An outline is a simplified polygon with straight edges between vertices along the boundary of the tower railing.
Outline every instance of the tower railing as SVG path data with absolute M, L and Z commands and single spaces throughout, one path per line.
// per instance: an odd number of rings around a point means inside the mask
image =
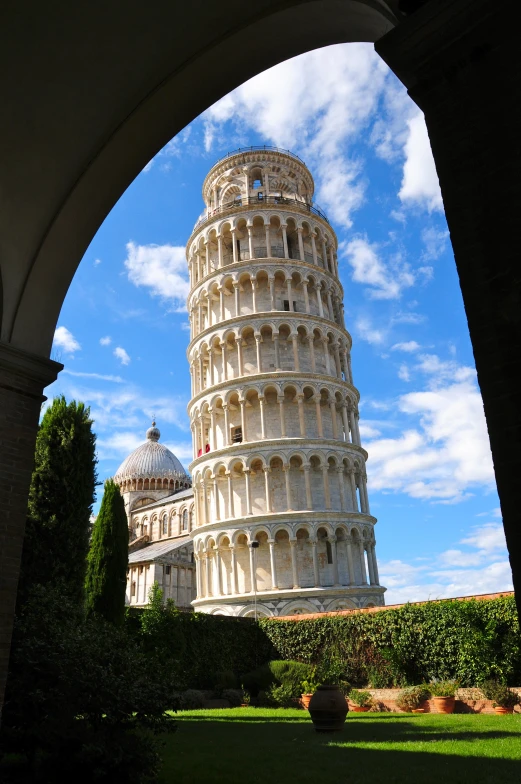
M 297 155 L 286 149 L 275 147 L 277 146 L 261 145 L 259 146 L 252 146 L 244 148 L 239 148 L 223 156 L 215 163 L 213 168 L 220 163 L 225 160 L 236 155 L 243 153 L 262 151 L 269 151 L 281 153 L 290 156 L 305 165 L 304 161 Z
M 319 217 L 324 220 L 329 224 L 329 220 L 325 214 L 320 208 L 300 199 L 296 196 L 292 198 L 285 196 L 268 196 L 261 199 L 253 197 L 243 198 L 241 197 L 212 209 L 205 210 L 193 227 L 192 233 L 198 229 L 204 223 L 218 215 L 226 213 L 237 208 L 254 206 L 260 209 L 265 205 L 289 206 L 295 208 L 306 211 Z

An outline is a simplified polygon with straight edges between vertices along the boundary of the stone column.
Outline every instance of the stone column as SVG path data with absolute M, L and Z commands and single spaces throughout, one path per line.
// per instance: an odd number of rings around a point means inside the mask
M 349 472 L 353 505 L 353 511 L 359 512 L 357 495 L 356 488 L 356 484 L 355 473 L 353 469 L 350 469 Z
M 281 371 L 280 362 L 279 339 L 279 333 L 274 333 L 276 334 L 272 334 L 272 339 L 274 344 L 275 362 L 275 371 Z
M 331 273 L 334 275 L 336 274 L 336 270 L 334 256 L 333 246 L 329 244 L 329 249 L 330 269 Z
M 337 544 L 337 540 L 336 536 L 332 536 L 329 540 L 331 545 L 333 566 L 333 578 L 334 586 L 338 588 L 339 582 L 338 565 Z
M 298 237 L 299 253 L 300 259 L 301 261 L 305 261 L 305 255 L 303 241 L 303 235 L 302 237 L 303 231 L 301 227 L 297 228 Z
M 308 286 L 308 282 L 307 280 L 303 280 L 301 284 L 303 289 L 305 306 L 306 314 L 310 315 L 310 306 L 309 299 Z
M 294 311 L 292 297 L 292 281 L 289 277 L 286 281 L 289 311 L 292 312 Z
M 222 407 L 224 412 L 224 423 L 223 446 L 230 446 L 230 434 L 229 419 L 229 415 L 228 404 L 223 403 Z
M 259 402 L 260 415 L 261 431 L 261 438 L 263 441 L 266 437 L 265 418 L 264 404 L 265 400 L 261 394 L 258 398 Z
M 220 512 L 220 506 L 219 495 L 218 480 L 216 474 L 213 479 L 214 500 L 215 512 L 216 521 L 220 521 L 221 517 Z
M 347 410 L 347 406 L 345 402 L 343 402 L 341 408 L 342 417 L 344 432 L 344 439 L 346 442 L 350 442 L 350 434 L 349 427 Z
M 356 584 L 356 577 L 354 567 L 352 547 L 352 538 L 353 537 L 349 536 L 346 541 L 346 545 L 348 566 L 348 583 L 350 586 Z
M 373 570 L 375 582 L 376 585 L 379 585 L 379 577 L 377 561 L 375 549 L 375 545 L 374 541 L 371 547 L 371 555 L 373 562 Z
M 231 583 L 232 593 L 236 594 L 239 593 L 238 587 L 237 570 L 236 549 L 236 545 L 232 544 L 230 545 L 231 555 Z
M 235 316 L 238 317 L 241 315 L 240 294 L 240 284 L 238 281 L 234 281 L 233 283 L 235 298 Z
M 270 230 L 270 226 L 268 223 L 265 227 L 266 240 L 267 258 L 271 258 L 271 249 Z
M 332 420 L 333 438 L 338 441 L 338 425 L 337 420 L 336 403 L 334 400 L 330 400 L 330 408 Z
M 317 254 L 316 243 L 316 235 L 313 231 L 311 234 L 312 251 L 313 257 L 313 263 L 318 266 Z
M 342 378 L 342 373 L 340 360 L 339 347 L 338 343 L 333 343 L 333 347 L 337 377 L 340 379 Z
M 344 466 L 340 467 L 337 467 L 338 479 L 340 495 L 340 511 L 346 511 L 345 495 L 344 474 Z
M 263 469 L 265 477 L 265 492 L 266 508 L 266 512 L 268 513 L 272 512 L 269 476 L 271 470 L 269 466 L 263 466 Z
M 250 277 L 251 286 L 252 290 L 252 308 L 253 314 L 257 314 L 256 292 L 256 288 L 257 284 L 256 280 L 254 277 Z
M 232 241 L 232 245 L 233 263 L 237 263 L 238 259 L 237 254 L 237 234 L 235 229 L 231 230 Z
M 33 468 L 35 443 L 41 406 L 46 399 L 42 393 L 44 388 L 55 380 L 64 365 L 0 342 L 0 475 L 3 485 L 2 523 L 0 527 L 0 709 L 2 703 L 6 680 L 20 566 L 27 511 L 28 492 Z
M 245 481 L 245 485 L 246 507 L 246 515 L 251 516 L 252 514 L 252 503 L 251 494 L 250 475 L 250 471 L 249 467 L 244 469 Z
M 276 572 L 275 549 L 275 542 L 272 538 L 268 540 L 270 555 L 270 564 L 271 574 L 272 590 L 277 590 L 277 576 Z
M 253 235 L 253 230 L 251 226 L 246 227 L 248 231 L 248 235 L 249 253 L 250 259 L 254 259 Z
M 284 409 L 284 395 L 278 396 L 280 417 L 281 433 L 281 437 L 285 438 L 286 436 L 285 422 Z
M 242 339 L 239 335 L 235 340 L 238 354 L 238 376 L 244 376 L 243 364 L 242 343 Z
M 357 444 L 356 428 L 355 419 L 355 413 L 352 407 L 349 410 L 349 416 L 351 435 L 351 443 Z
M 300 586 L 298 572 L 297 554 L 296 552 L 297 540 L 290 540 L 292 567 L 293 585 L 293 589 L 297 589 L 301 587 Z
M 255 334 L 256 350 L 257 369 L 257 373 L 262 373 L 261 347 L 262 337 L 260 334 Z
M 246 402 L 242 397 L 239 401 L 241 415 L 241 419 L 242 441 L 243 443 L 247 441 L 246 419 L 245 408 Z
M 326 367 L 326 375 L 332 375 L 331 370 L 330 358 L 329 351 L 329 341 L 327 337 L 322 339 L 324 355 Z
M 325 507 L 327 510 L 331 509 L 331 503 L 329 482 L 328 471 L 328 464 L 322 466 L 323 478 L 324 489 L 325 503 Z
M 321 243 L 322 251 L 322 264 L 323 268 L 327 270 L 327 259 L 326 244 L 323 238 Z
M 300 372 L 299 356 L 298 347 L 298 335 L 294 334 L 292 337 L 293 350 L 295 370 L 296 372 Z
M 203 595 L 202 589 L 201 558 L 199 554 L 195 552 L 196 572 L 196 598 L 199 599 L 203 598 L 202 593 Z
M 209 552 L 207 550 L 204 555 L 205 561 L 206 580 L 205 593 L 205 597 L 208 598 L 212 594 L 211 589 L 211 568 Z
M 248 547 L 249 551 L 250 567 L 250 592 L 257 592 L 257 587 L 256 570 L 254 562 L 254 547 L 253 549 L 250 544 Z
M 210 386 L 213 386 L 215 382 L 214 381 L 214 351 L 212 348 L 208 348 L 208 358 L 209 380 Z
M 222 355 L 222 373 L 224 381 L 228 380 L 227 355 L 227 342 L 223 340 L 220 344 Z
M 366 567 L 365 560 L 364 552 L 365 552 L 364 548 L 364 544 L 362 540 L 359 540 L 359 555 L 361 563 L 362 586 L 368 584 Z
M 218 252 L 218 267 L 221 268 L 223 267 L 223 241 L 222 236 L 220 233 L 218 236 L 217 234 Z
M 333 305 L 331 297 L 331 293 L 329 289 L 328 288 L 326 292 L 326 296 L 328 307 L 329 320 L 334 321 L 334 312 Z
M 219 548 L 216 546 L 214 549 L 215 555 L 214 557 L 216 566 L 217 576 L 217 587 L 218 595 L 221 596 L 223 595 L 222 577 L 222 572 L 221 557 Z
M 227 478 L 228 486 L 228 515 L 229 519 L 233 519 L 235 516 L 234 506 L 233 485 L 232 475 L 231 471 L 226 471 L 225 474 Z
M 292 500 L 291 496 L 290 475 L 290 466 L 290 464 L 283 465 L 283 470 L 285 477 L 285 484 L 287 503 L 287 511 L 292 511 Z
M 306 504 L 306 508 L 311 511 L 313 507 L 312 498 L 312 494 L 310 477 L 310 473 L 311 467 L 309 463 L 303 465 L 304 476 L 305 480 Z
M 314 398 L 316 405 L 316 413 L 317 423 L 318 437 L 323 439 L 323 428 L 321 410 L 321 397 L 318 393 Z
M 314 579 L 314 583 L 315 587 L 320 587 L 320 581 L 318 560 L 317 549 L 317 544 L 318 544 L 317 540 L 311 540 L 312 552 L 313 563 Z
M 299 418 L 300 436 L 305 439 L 306 435 L 305 416 L 304 407 L 304 397 L 301 393 L 296 395 L 297 399 L 298 407 Z
M 370 514 L 370 510 L 369 503 L 367 488 L 367 478 L 365 474 L 362 474 L 360 479 L 361 487 L 363 492 L 364 502 L 364 511 L 366 514 Z
M 321 318 L 324 318 L 324 314 L 323 305 L 321 294 L 321 289 L 320 285 L 316 285 L 317 302 L 319 310 L 319 314 Z
M 209 524 L 211 521 L 209 510 L 208 499 L 208 488 L 207 484 L 205 480 L 203 480 L 202 484 L 203 502 L 204 524 Z
M 275 304 L 275 282 L 273 277 L 269 278 L 270 301 L 270 308 L 272 312 L 276 309 Z
M 225 320 L 224 293 L 224 288 L 220 284 L 217 288 L 219 295 L 219 319 L 221 322 Z
M 281 225 L 283 240 L 284 254 L 284 258 L 289 259 L 289 253 L 287 239 L 286 224 Z
M 373 565 L 373 561 L 371 549 L 371 545 L 367 544 L 365 548 L 367 553 L 367 561 L 369 573 L 369 582 L 371 586 L 376 584 L 375 583 L 374 570 Z

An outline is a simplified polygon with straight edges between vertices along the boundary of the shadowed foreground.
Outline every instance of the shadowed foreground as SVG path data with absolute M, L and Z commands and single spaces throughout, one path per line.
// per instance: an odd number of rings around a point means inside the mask
M 179 728 L 176 734 L 167 738 L 163 753 L 165 762 L 161 783 L 194 784 L 201 782 L 226 782 L 230 784 L 285 784 L 291 782 L 315 784 L 320 780 L 329 784 L 405 784 L 411 783 L 439 784 L 440 776 L 445 784 L 462 783 L 495 784 L 499 781 L 521 782 L 521 716 L 451 715 L 349 714 L 343 732 L 329 735 L 316 734 L 307 713 L 298 710 L 270 709 L 231 709 L 178 713 Z

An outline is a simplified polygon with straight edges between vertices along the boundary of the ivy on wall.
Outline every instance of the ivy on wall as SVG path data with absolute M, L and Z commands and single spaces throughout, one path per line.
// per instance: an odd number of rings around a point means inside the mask
M 495 678 L 513 685 L 521 684 L 521 657 L 519 627 L 514 597 L 502 597 L 489 600 L 443 601 L 417 605 L 405 605 L 398 609 L 294 621 L 261 620 L 259 624 L 274 646 L 279 658 L 294 659 L 315 664 L 325 670 L 331 669 L 355 684 L 371 683 L 378 687 L 416 684 L 433 679 L 457 679 L 463 687 L 475 685 L 488 678 Z

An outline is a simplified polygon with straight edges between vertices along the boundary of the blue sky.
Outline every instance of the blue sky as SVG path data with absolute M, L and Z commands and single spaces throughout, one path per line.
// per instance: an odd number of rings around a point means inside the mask
M 165 442 L 187 466 L 192 455 L 186 410 L 190 389 L 186 350 L 189 336 L 184 301 L 189 288 L 184 247 L 202 207 L 201 184 L 211 165 L 226 152 L 249 145 L 266 144 L 288 148 L 302 157 L 313 173 L 316 185 L 315 202 L 325 211 L 338 234 L 341 279 L 345 289 L 346 325 L 353 338 L 353 378 L 361 393 L 361 433 L 369 458 L 367 467 L 372 512 L 380 519 L 376 531 L 381 582 L 388 587 L 386 603 L 512 589 L 505 548 L 486 429 L 463 305 L 424 119 L 401 85 L 367 44 L 350 44 L 318 50 L 286 62 L 254 78 L 218 102 L 169 143 L 142 171 L 101 226 L 79 267 L 60 314 L 52 355 L 66 366 L 59 379 L 47 392 L 82 399 L 91 406 L 97 432 L 100 480 L 112 475 L 126 455 L 144 440 L 144 432 L 155 414 Z

